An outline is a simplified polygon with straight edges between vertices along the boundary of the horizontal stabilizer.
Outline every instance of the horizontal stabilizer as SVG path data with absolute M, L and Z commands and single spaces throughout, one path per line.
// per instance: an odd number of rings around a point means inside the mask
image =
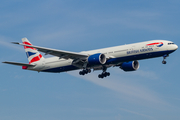
M 18 42 L 12 42 L 10 43 L 17 44 L 21 44 Z
M 35 65 L 23 63 L 14 62 L 10 62 L 4 61 L 6 62 L 1 62 L 3 63 L 15 65 L 20 66 L 25 66 L 30 67 L 35 66 Z

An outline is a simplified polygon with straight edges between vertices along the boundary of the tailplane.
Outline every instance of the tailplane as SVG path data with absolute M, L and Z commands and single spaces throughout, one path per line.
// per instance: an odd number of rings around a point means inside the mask
M 31 47 L 25 46 L 24 47 L 25 51 L 28 58 L 29 64 L 37 62 L 43 60 L 44 58 L 37 50 L 37 49 Z M 27 38 L 22 38 L 22 40 L 23 44 L 30 45 L 32 45 Z

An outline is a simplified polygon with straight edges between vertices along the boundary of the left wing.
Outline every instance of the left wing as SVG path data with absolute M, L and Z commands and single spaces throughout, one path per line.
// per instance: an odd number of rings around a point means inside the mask
M 66 51 L 54 49 L 42 47 L 30 45 L 28 45 L 16 42 L 11 42 L 14 44 L 23 45 L 21 46 L 26 46 L 38 49 L 38 51 L 45 53 L 47 55 L 48 54 L 62 58 L 66 59 L 70 59 L 68 58 L 73 59 L 85 59 L 89 56 L 87 54 L 83 54 L 79 53 Z

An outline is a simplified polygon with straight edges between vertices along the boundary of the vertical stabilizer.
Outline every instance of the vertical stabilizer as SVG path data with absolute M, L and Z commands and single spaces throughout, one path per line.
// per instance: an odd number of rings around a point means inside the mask
M 43 60 L 44 58 L 36 49 L 31 47 L 25 46 L 24 47 L 25 51 L 29 61 L 29 64 Z M 23 44 L 30 45 L 32 45 L 27 38 L 22 38 L 22 40 Z

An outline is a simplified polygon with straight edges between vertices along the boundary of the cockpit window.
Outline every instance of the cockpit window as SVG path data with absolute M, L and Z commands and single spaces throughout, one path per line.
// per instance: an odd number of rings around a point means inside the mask
M 168 43 L 168 45 L 171 45 L 176 43 Z

